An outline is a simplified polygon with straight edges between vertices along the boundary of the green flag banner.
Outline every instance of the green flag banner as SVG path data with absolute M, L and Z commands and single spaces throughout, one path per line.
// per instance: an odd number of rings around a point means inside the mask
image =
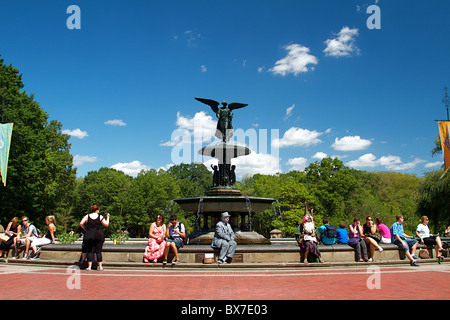
M 6 186 L 7 172 L 8 161 L 12 132 L 13 127 L 13 123 L 4 123 L 0 125 L 0 174 L 2 181 L 3 185 Z

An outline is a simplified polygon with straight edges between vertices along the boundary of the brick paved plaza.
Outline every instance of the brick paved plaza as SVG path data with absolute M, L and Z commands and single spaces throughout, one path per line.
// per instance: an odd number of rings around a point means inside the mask
M 340 268 L 336 267 L 324 268 L 278 269 L 263 270 L 257 269 L 234 269 L 218 270 L 168 268 L 134 269 L 105 269 L 105 271 L 88 271 L 63 267 L 35 266 L 24 264 L 6 264 L 0 264 L 0 283 L 3 289 L 0 294 L 2 300 L 30 299 L 85 300 L 97 299 L 104 300 L 165 300 L 173 298 L 196 300 L 299 300 L 304 299 L 323 300 L 336 299 L 343 300 L 364 299 L 387 300 L 395 299 L 408 300 L 438 299 L 447 301 L 450 297 L 450 264 L 424 264 L 420 267 L 411 267 L 407 265 L 387 266 L 373 266 L 366 264 L 356 267 Z M 181 286 L 191 289 L 189 294 L 180 295 Z M 376 269 L 366 269 L 372 266 Z

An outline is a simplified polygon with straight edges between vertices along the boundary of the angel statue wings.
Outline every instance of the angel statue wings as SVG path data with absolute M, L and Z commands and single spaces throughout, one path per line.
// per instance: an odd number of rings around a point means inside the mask
M 218 119 L 217 127 L 215 136 L 220 139 L 224 142 L 227 142 L 233 135 L 233 130 L 232 121 L 233 115 L 232 110 L 242 108 L 247 106 L 249 104 L 238 103 L 234 102 L 229 104 L 228 105 L 226 101 L 222 102 L 222 107 L 219 108 L 220 103 L 216 101 L 208 99 L 200 98 L 194 98 L 197 100 L 205 104 L 209 105 L 214 112 L 215 112 Z

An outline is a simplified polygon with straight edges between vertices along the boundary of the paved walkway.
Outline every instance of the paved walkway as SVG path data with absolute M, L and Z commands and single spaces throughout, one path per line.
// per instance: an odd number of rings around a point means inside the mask
M 129 300 L 165 300 L 174 298 L 196 300 L 292 300 L 311 299 L 316 300 L 340 299 L 344 300 L 363 299 L 385 300 L 398 299 L 408 300 L 417 299 L 441 299 L 448 300 L 450 296 L 450 263 L 436 264 L 424 264 L 420 267 L 411 267 L 407 265 L 378 267 L 367 264 L 353 268 L 315 268 L 263 270 L 253 269 L 200 270 L 171 268 L 147 270 L 104 269 L 106 271 L 86 271 L 73 268 L 8 264 L 0 264 L 0 300 L 31 299 L 85 300 L 94 299 L 108 300 L 112 299 Z M 190 288 L 188 295 L 183 288 Z

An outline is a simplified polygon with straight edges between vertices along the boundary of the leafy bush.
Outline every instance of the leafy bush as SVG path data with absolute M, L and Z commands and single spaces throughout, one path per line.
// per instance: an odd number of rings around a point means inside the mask
M 79 236 L 78 234 L 70 233 L 64 233 L 58 235 L 58 241 L 63 244 L 71 244 L 78 240 Z

